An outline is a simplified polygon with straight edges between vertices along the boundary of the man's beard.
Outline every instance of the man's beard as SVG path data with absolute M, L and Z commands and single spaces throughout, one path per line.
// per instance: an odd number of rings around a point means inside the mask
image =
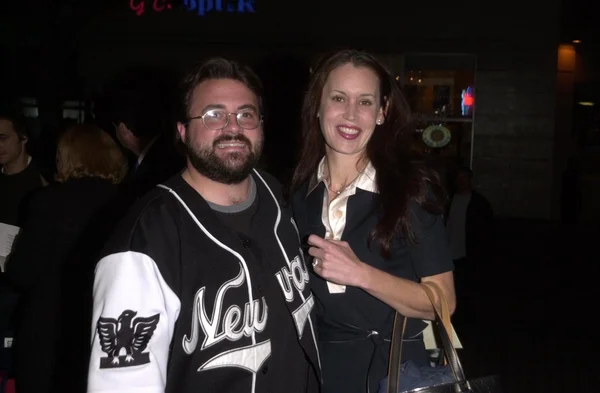
M 258 162 L 262 148 L 262 139 L 258 141 L 254 147 L 247 137 L 241 134 L 234 136 L 228 135 L 224 135 L 214 140 L 211 147 L 204 145 L 198 148 L 193 145 L 187 133 L 184 142 L 188 159 L 194 168 L 202 175 L 214 181 L 225 184 L 237 184 L 245 180 L 249 175 Z M 228 153 L 223 159 L 216 154 L 217 145 L 225 142 L 238 142 L 246 144 L 248 152 L 236 152 Z

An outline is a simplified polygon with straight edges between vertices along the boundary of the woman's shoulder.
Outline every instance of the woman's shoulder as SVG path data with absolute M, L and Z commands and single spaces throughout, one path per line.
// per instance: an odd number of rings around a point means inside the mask
M 423 191 L 409 199 L 408 207 L 409 211 L 418 217 L 424 218 L 431 216 L 437 216 L 443 213 L 443 209 L 446 202 L 446 194 L 442 186 L 427 181 L 423 186 Z

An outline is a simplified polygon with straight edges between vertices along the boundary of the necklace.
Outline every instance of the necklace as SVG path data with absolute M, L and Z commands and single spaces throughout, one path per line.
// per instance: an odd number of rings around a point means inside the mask
M 336 194 L 336 195 L 340 195 L 347 187 L 348 189 L 348 186 L 345 186 L 345 187 L 341 189 L 338 191 L 335 190 L 330 187 L 329 186 L 330 191 Z
M 351 186 L 358 178 L 361 174 L 363 172 L 359 172 L 355 178 L 350 182 L 346 184 L 344 184 L 340 190 L 334 190 L 331 186 L 331 182 L 329 178 L 327 182 L 328 184 L 328 189 L 332 192 L 337 195 L 339 195 Z

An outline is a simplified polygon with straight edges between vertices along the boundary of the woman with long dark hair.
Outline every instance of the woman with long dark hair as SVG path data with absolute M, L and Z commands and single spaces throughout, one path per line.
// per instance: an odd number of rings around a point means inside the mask
M 422 337 L 425 319 L 434 319 L 433 307 L 418 282 L 431 281 L 441 285 L 452 312 L 455 306 L 452 264 L 443 226 L 444 191 L 438 175 L 413 156 L 410 145 L 411 129 L 410 110 L 393 76 L 370 54 L 353 50 L 343 50 L 326 57 L 314 71 L 303 105 L 303 145 L 292 183 L 292 206 L 300 234 L 307 243 L 313 267 L 312 285 L 318 309 L 321 358 L 324 393 L 376 393 L 380 380 L 386 376 L 391 333 L 396 310 L 407 319 L 401 361 L 411 360 L 418 365 L 429 365 Z

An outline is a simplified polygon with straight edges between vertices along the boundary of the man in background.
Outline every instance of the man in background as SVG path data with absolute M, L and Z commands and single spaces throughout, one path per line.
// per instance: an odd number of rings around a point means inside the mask
M 486 257 L 493 252 L 494 242 L 494 215 L 491 205 L 483 195 L 474 189 L 472 184 L 473 172 L 469 167 L 464 166 L 457 169 L 453 183 L 453 191 L 450 201 L 446 224 L 446 230 L 455 266 L 454 273 L 458 307 L 454 318 L 459 319 L 469 313 L 479 277 L 476 276 L 477 264 L 486 263 Z
M 20 213 L 22 204 L 30 192 L 47 184 L 31 157 L 28 153 L 26 147 L 29 137 L 23 117 L 17 114 L 0 112 L 0 223 L 19 226 L 21 220 Z
M 110 116 L 115 129 L 117 139 L 134 157 L 129 175 L 125 183 L 125 189 L 128 196 L 133 200 L 137 199 L 159 183 L 167 179 L 179 171 L 183 169 L 185 161 L 181 155 L 177 152 L 174 125 L 171 133 L 165 120 L 168 115 L 153 96 L 140 91 L 119 91 L 113 99 Z

